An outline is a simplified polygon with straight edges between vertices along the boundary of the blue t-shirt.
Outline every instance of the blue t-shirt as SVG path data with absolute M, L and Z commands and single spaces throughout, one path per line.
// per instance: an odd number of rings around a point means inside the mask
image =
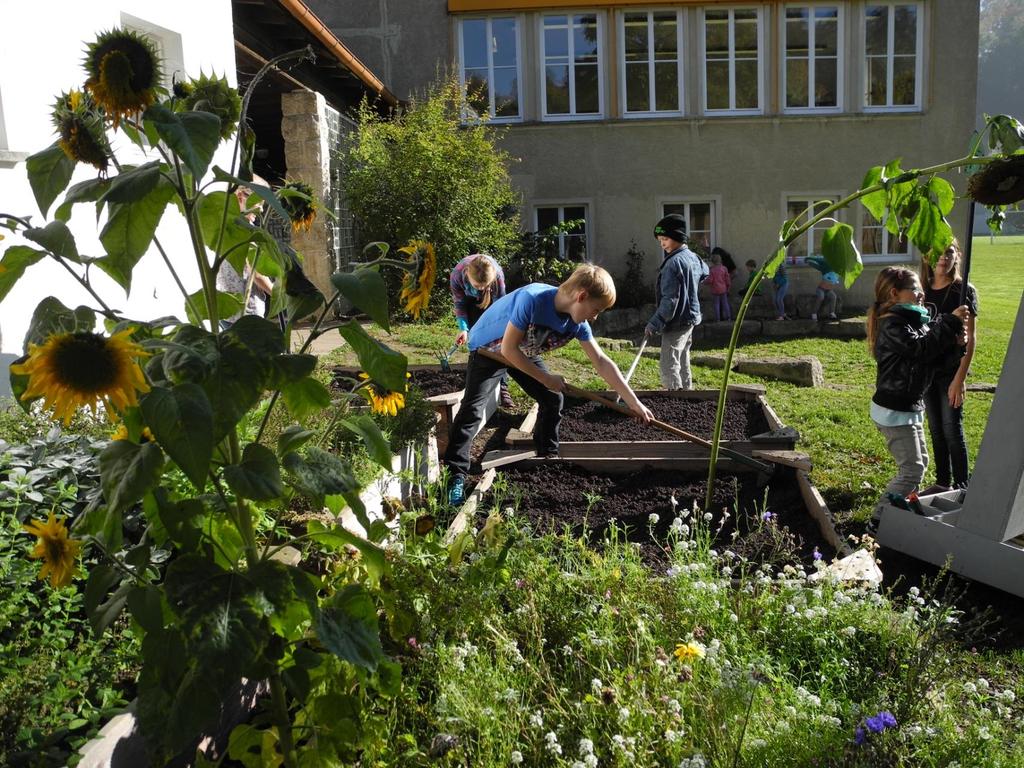
M 471 351 L 484 347 L 491 351 L 500 351 L 500 347 L 507 325 L 511 323 L 526 334 L 519 348 L 529 357 L 535 357 L 565 345 L 574 338 L 584 341 L 592 339 L 592 333 L 588 322 L 575 323 L 569 315 L 556 312 L 554 305 L 557 287 L 539 283 L 533 283 L 517 289 L 494 302 L 482 315 L 471 330 L 468 344 Z

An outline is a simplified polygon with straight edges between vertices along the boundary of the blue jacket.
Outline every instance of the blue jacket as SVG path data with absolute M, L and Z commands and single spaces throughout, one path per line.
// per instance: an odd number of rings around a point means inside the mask
M 710 275 L 708 265 L 684 245 L 665 256 L 659 271 L 659 275 L 656 285 L 656 311 L 647 323 L 658 333 L 664 330 L 673 331 L 699 324 L 702 318 L 698 296 L 698 285 Z

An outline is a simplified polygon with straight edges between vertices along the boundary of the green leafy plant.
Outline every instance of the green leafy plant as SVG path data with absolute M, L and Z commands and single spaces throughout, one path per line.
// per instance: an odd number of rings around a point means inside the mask
M 84 406 L 121 424 L 120 434 L 98 452 L 100 496 L 90 496 L 88 513 L 75 516 L 70 536 L 56 515 L 32 528 L 38 553 L 59 588 L 73 579 L 79 546 L 89 566 L 83 606 L 97 636 L 130 616 L 141 647 L 137 716 L 159 763 L 216 722 L 222 699 L 244 678 L 269 681 L 270 701 L 258 745 L 264 764 L 299 765 L 356 753 L 372 719 L 363 709 L 374 697 L 394 695 L 400 669 L 383 654 L 376 597 L 370 591 L 390 570 L 380 543 L 388 529 L 367 518 L 350 464 L 316 442 L 307 422 L 330 407 L 334 423 L 356 434 L 374 461 L 390 469 L 391 450 L 375 421 L 350 411 L 362 388 L 401 394 L 406 388 L 406 359 L 351 321 L 338 328 L 369 376 L 335 401 L 315 373 L 317 358 L 308 351 L 339 296 L 345 297 L 386 331 L 391 326 L 383 267 L 405 271 L 401 302 L 415 314 L 427 305 L 436 267 L 429 243 L 412 243 L 393 258 L 386 243 L 370 244 L 363 264 L 332 277 L 334 295 L 283 292 L 291 321 L 313 315 L 313 327 L 300 349 L 292 351 L 289 327 L 247 315 L 222 330 L 220 321 L 244 307 L 246 296 L 216 290 L 216 275 L 228 263 L 241 275 L 250 267 L 284 281 L 292 262 L 262 225 L 244 215 L 236 191 L 248 187 L 273 213 L 306 227 L 316 205 L 296 182 L 277 192 L 251 180 L 253 137 L 244 120 L 253 89 L 272 66 L 311 55 L 307 49 L 278 56 L 258 73 L 239 103 L 223 78 L 204 76 L 166 94 L 155 83 L 161 64 L 146 37 L 113 29 L 88 47 L 86 90 L 62 97 L 56 119 L 81 121 L 66 136 L 89 137 L 88 150 L 63 138 L 26 161 L 30 184 L 43 217 L 63 194 L 53 221 L 37 227 L 24 216 L 0 213 L 0 222 L 12 232 L 0 262 L 0 300 L 6 298 L 24 271 L 45 258 L 57 262 L 89 293 L 94 306 L 67 307 L 56 297 L 44 297 L 33 314 L 23 356 L 12 367 L 12 392 L 25 409 L 37 403 L 67 424 Z M 300 535 L 300 542 L 339 543 L 360 554 L 364 567 L 340 569 L 324 579 L 273 556 L 290 542 L 272 539 L 281 529 L 267 524 L 267 512 L 299 496 L 317 508 L 349 506 L 368 538 L 323 526 Z M 96 290 L 90 276 L 99 268 L 128 292 L 138 259 L 153 246 L 180 290 L 186 323 L 174 317 L 148 321 L 123 317 Z M 80 203 L 89 203 L 105 219 L 99 234 L 104 256 L 81 255 L 67 221 Z M 193 252 L 169 254 L 156 229 L 170 205 L 181 211 Z M 147 161 L 133 165 L 120 162 L 109 132 L 119 130 Z M 17 465 L 7 474 L 14 496 L 40 493 Z M 83 162 L 117 171 L 68 186 L 72 173 Z M 218 145 L 234 136 L 230 169 L 211 165 Z M 271 439 L 268 425 L 283 406 L 292 420 Z M 187 294 L 181 272 L 197 274 L 203 288 Z M 139 535 L 124 536 L 127 519 L 138 517 Z M 67 508 L 56 486 L 52 509 Z
M 544 230 L 522 233 L 519 248 L 509 263 L 508 283 L 512 288 L 534 282 L 561 283 L 573 270 L 578 264 L 559 253 L 560 237 L 575 233 L 585 222 L 581 219 L 573 219 L 558 223 Z
M 712 497 L 732 361 L 748 306 L 762 280 L 773 276 L 785 259 L 788 247 L 814 225 L 832 222 L 822 237 L 822 254 L 829 269 L 837 273 L 848 289 L 864 270 L 852 227 L 835 219 L 833 214 L 858 201 L 895 236 L 906 238 L 934 262 L 955 237 L 945 217 L 952 211 L 956 196 L 953 186 L 938 174 L 956 170 L 969 171 L 968 195 L 971 201 L 969 220 L 973 219 L 974 201 L 988 205 L 992 212 L 988 224 L 997 232 L 1009 207 L 1016 207 L 1024 197 L 1024 126 L 1015 118 L 1006 115 L 986 116 L 986 126 L 973 136 L 967 156 L 924 168 L 904 170 L 899 159 L 870 168 L 858 190 L 835 202 L 824 201 L 812 204 L 799 215 L 782 223 L 775 248 L 752 278 L 734 319 L 719 395 L 712 441 L 707 498 L 708 505 Z M 990 154 L 985 154 L 981 146 L 987 136 Z
M 629 308 L 638 307 L 649 301 L 653 300 L 653 296 L 644 280 L 644 261 L 647 255 L 638 245 L 635 240 L 631 240 L 631 244 L 626 254 L 626 270 L 617 293 L 617 306 Z

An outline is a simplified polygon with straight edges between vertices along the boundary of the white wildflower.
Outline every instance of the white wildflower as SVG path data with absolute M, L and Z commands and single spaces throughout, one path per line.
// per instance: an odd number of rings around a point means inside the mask
M 660 516 L 656 513 L 651 513 L 648 518 L 648 523 L 651 527 L 657 525 L 660 520 Z
M 621 707 L 618 712 L 618 720 L 620 723 L 625 722 L 629 719 L 630 715 L 630 710 L 625 707 Z
M 521 752 L 517 750 L 513 750 L 510 755 L 510 763 L 513 765 L 522 765 L 524 758 Z
M 581 756 L 585 756 L 589 754 L 593 753 L 594 747 L 592 740 L 585 738 L 581 738 L 579 742 L 579 752 Z
M 534 728 L 539 728 L 543 727 L 543 719 L 542 715 L 540 711 L 536 711 L 531 713 L 528 719 L 529 725 Z

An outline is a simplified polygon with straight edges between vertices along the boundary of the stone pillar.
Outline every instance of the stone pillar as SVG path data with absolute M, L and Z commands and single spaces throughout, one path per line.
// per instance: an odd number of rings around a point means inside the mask
M 331 192 L 329 135 L 326 117 L 327 103 L 321 94 L 307 90 L 298 90 L 282 95 L 282 133 L 284 141 L 287 179 L 302 181 L 310 185 L 318 198 L 329 211 Z M 304 271 L 309 278 L 328 298 L 333 292 L 331 286 L 332 258 L 330 247 L 328 218 L 320 211 L 309 231 L 292 231 L 291 246 L 303 257 Z

